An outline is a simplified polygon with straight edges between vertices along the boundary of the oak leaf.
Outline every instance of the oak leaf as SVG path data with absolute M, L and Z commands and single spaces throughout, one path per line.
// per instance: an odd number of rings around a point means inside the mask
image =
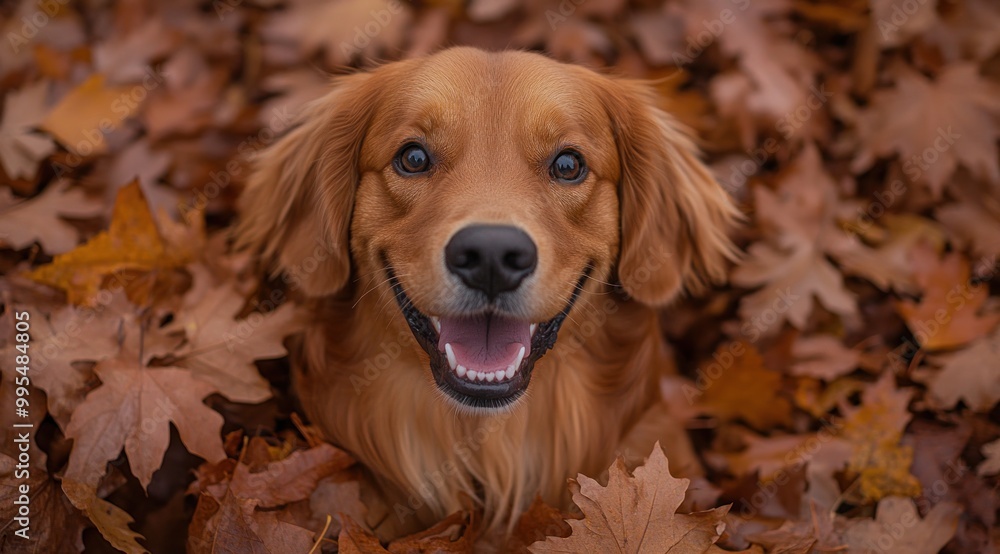
M 588 551 L 632 553 L 651 552 L 686 554 L 705 551 L 717 541 L 725 526 L 721 521 L 729 510 L 728 506 L 691 514 L 675 514 L 676 510 L 683 501 L 689 480 L 671 477 L 667 459 L 658 442 L 643 466 L 636 469 L 630 477 L 620 457 L 610 468 L 608 486 L 602 487 L 598 482 L 583 475 L 578 476 L 573 489 L 573 499 L 584 515 L 584 519 L 568 521 L 573 533 L 567 538 L 551 537 L 528 546 L 531 553 Z

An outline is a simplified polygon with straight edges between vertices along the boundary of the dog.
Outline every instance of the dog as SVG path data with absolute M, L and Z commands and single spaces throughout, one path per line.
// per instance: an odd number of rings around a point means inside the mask
M 537 495 L 550 504 L 567 506 L 566 480 L 580 473 L 595 475 L 606 469 L 624 436 L 659 399 L 659 378 L 671 364 L 658 321 L 659 311 L 684 290 L 695 292 L 723 278 L 736 250 L 727 233 L 740 216 L 729 197 L 699 159 L 691 137 L 656 104 L 656 94 L 643 82 L 611 77 L 524 51 L 490 52 L 461 46 L 336 79 L 327 95 L 303 109 L 298 126 L 260 155 L 242 197 L 238 241 L 302 297 L 310 319 L 292 350 L 294 388 L 305 414 L 327 437 L 362 461 L 394 504 L 396 518 L 426 525 L 473 503 L 482 508 L 486 526 L 509 526 Z

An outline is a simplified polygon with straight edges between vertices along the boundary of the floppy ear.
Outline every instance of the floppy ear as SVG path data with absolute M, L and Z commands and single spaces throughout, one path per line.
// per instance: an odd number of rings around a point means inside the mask
M 707 283 L 723 281 L 726 276 L 726 261 L 738 257 L 737 250 L 728 237 L 728 231 L 742 216 L 729 197 L 697 156 L 697 149 L 687 132 L 669 115 L 657 107 L 655 93 L 642 83 L 619 79 L 604 91 L 605 104 L 613 124 L 621 168 L 619 189 L 621 229 L 621 245 L 617 268 L 618 280 L 629 295 L 648 305 L 664 305 L 684 289 L 698 293 Z
M 298 119 L 298 126 L 272 146 L 258 155 L 247 187 L 240 200 L 242 215 L 237 230 L 236 248 L 254 251 L 275 275 L 283 271 L 292 284 L 309 296 L 320 296 L 333 293 L 343 287 L 350 275 L 350 256 L 348 238 L 355 191 L 359 178 L 358 164 L 361 146 L 376 99 L 366 96 L 370 74 L 356 74 L 339 79 L 330 93 L 307 106 Z

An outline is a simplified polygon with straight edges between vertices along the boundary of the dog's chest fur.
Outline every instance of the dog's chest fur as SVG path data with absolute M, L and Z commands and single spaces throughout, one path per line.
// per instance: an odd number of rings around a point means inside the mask
M 296 388 L 308 416 L 331 440 L 354 454 L 384 484 L 395 528 L 418 528 L 475 502 L 482 504 L 488 524 L 501 526 L 510 521 L 538 495 L 552 505 L 567 505 L 566 480 L 580 472 L 594 475 L 601 472 L 613 458 L 618 440 L 656 395 L 657 367 L 664 366 L 656 317 L 646 308 L 627 302 L 594 306 L 584 299 L 561 332 L 555 348 L 537 362 L 527 394 L 512 410 L 490 415 L 475 414 L 457 407 L 434 386 L 425 355 L 413 340 L 404 324 L 378 318 L 379 308 L 361 309 L 333 300 L 315 311 L 315 320 L 296 349 Z

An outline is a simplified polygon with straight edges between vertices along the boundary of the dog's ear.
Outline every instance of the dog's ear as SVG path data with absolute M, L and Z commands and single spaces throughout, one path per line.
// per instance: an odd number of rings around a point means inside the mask
M 355 191 L 359 180 L 358 165 L 362 141 L 376 102 L 369 94 L 371 74 L 357 74 L 337 79 L 331 92 L 306 107 L 298 120 L 298 126 L 273 145 L 256 156 L 253 172 L 240 200 L 241 219 L 237 227 L 236 248 L 254 251 L 275 275 L 283 271 L 291 285 L 309 296 L 320 296 L 333 293 L 343 287 L 350 275 L 349 231 Z
M 725 280 L 727 260 L 737 258 L 737 250 L 728 237 L 728 231 L 742 216 L 725 191 L 698 157 L 696 147 L 684 128 L 656 105 L 656 94 L 643 83 L 627 80 L 615 80 L 601 88 L 605 105 L 612 122 L 621 168 L 619 188 L 621 228 L 621 245 L 617 268 L 618 280 L 627 294 L 648 305 L 664 305 L 682 290 L 698 293 L 707 283 Z

